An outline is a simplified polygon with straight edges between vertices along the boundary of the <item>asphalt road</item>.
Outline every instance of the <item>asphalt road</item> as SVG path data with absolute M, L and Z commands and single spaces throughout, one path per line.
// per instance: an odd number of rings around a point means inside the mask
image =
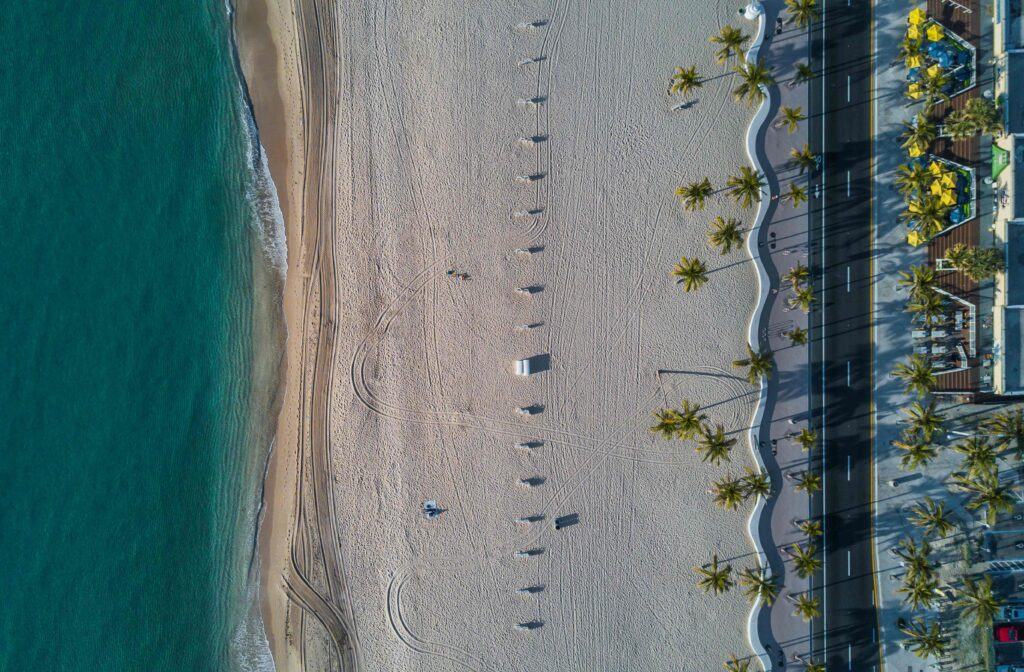
M 823 0 L 823 21 L 812 28 L 812 67 L 822 74 L 811 89 L 811 148 L 822 157 L 821 166 L 812 179 L 819 191 L 811 221 L 812 241 L 810 256 L 817 301 L 812 316 L 812 413 L 822 447 L 824 490 L 814 505 L 824 512 L 824 569 L 814 581 L 822 600 L 823 617 L 814 625 L 812 646 L 816 659 L 825 659 L 829 672 L 848 670 L 870 672 L 879 665 L 871 537 L 871 334 L 870 330 L 871 160 L 871 4 L 866 0 Z

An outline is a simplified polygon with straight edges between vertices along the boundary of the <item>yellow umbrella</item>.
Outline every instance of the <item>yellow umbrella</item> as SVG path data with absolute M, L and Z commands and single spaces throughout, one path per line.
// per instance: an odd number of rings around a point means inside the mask
M 910 213 L 920 213 L 920 207 L 916 201 L 912 201 L 907 204 L 907 208 Z
M 956 187 L 956 178 L 952 172 L 946 172 L 942 175 L 941 182 L 943 187 L 952 189 Z
M 923 95 L 923 89 L 919 83 L 914 82 L 914 83 L 909 84 L 907 91 L 907 95 L 913 99 L 920 99 Z
M 927 75 L 931 78 L 938 76 L 942 71 L 941 67 L 937 64 L 933 64 L 933 65 L 929 67 L 926 71 Z
M 918 246 L 925 241 L 924 240 L 918 231 L 912 231 L 908 233 L 907 242 L 914 247 Z
M 928 39 L 934 42 L 940 41 L 944 36 L 944 31 L 941 25 L 937 24 L 933 24 L 927 28 L 927 35 Z
M 921 39 L 922 35 L 920 28 L 916 25 L 909 25 L 906 35 L 908 39 L 915 41 Z
M 916 158 L 921 156 L 926 152 L 919 143 L 915 143 L 908 148 L 908 155 L 912 158 Z
M 940 177 L 942 172 L 942 165 L 940 162 L 933 160 L 928 164 L 928 169 L 935 177 Z
M 940 196 L 943 192 L 943 187 L 940 180 L 934 180 L 931 184 L 930 189 L 930 193 L 935 196 Z
M 908 16 L 909 23 L 912 25 L 920 25 L 928 18 L 924 10 L 920 8 L 916 8 L 910 12 Z
M 908 68 L 915 68 L 919 67 L 923 65 L 923 60 L 922 56 L 918 55 L 912 55 L 907 58 L 907 64 L 906 62 Z
M 943 191 L 940 200 L 943 205 L 950 206 L 956 205 L 957 201 L 955 196 L 952 191 L 948 190 L 947 191 Z

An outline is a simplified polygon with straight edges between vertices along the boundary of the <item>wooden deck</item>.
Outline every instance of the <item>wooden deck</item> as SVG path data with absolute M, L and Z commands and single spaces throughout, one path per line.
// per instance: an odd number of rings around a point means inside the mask
M 980 0 L 956 0 L 959 4 L 968 7 L 972 12 L 966 13 L 954 5 L 945 3 L 940 0 L 928 0 L 926 10 L 928 16 L 935 19 L 946 28 L 954 32 L 977 48 L 980 44 L 981 38 L 981 22 L 983 14 Z

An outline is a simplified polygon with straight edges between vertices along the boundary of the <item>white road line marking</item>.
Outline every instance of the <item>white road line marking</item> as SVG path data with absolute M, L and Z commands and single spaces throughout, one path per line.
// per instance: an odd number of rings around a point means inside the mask
M 849 482 L 851 480 L 851 476 L 852 456 L 848 455 L 847 464 L 847 481 Z
M 847 174 L 846 187 L 847 185 L 846 194 L 848 198 L 851 194 L 851 172 L 847 170 Z
M 852 551 L 848 550 L 847 557 L 847 575 L 850 576 L 851 574 L 851 552 Z
M 852 644 L 848 644 L 848 669 L 852 671 Z
M 828 590 L 824 588 L 828 581 L 828 566 L 827 561 L 828 539 L 827 506 L 822 496 L 822 521 L 823 532 L 822 543 L 824 560 L 822 570 L 823 585 L 822 590 L 822 637 L 824 650 L 828 651 Z M 820 413 L 821 441 L 822 460 L 826 460 L 828 452 L 827 434 L 826 377 L 826 366 L 821 365 L 822 384 L 821 395 L 822 407 Z M 827 3 L 823 3 L 821 14 L 821 70 L 823 79 L 827 62 L 825 47 L 827 27 Z M 824 270 L 826 261 L 825 238 L 826 216 L 825 208 L 821 207 L 821 234 L 820 253 L 822 269 L 822 279 L 824 282 Z M 823 300 L 820 312 L 821 317 L 822 349 L 823 362 L 826 361 L 825 332 L 826 307 Z M 824 196 L 827 166 L 826 159 L 822 156 L 821 176 L 822 196 Z M 821 87 L 821 115 L 826 113 L 826 87 L 822 78 Z M 821 150 L 824 155 L 827 123 L 821 122 Z M 822 469 L 823 489 L 827 489 L 828 484 L 827 470 Z M 814 40 L 807 40 L 808 60 L 810 60 L 810 51 Z M 823 294 L 826 287 L 822 282 Z M 813 576 L 810 584 L 813 589 Z
M 847 386 L 850 387 L 852 386 L 851 381 L 851 361 L 848 360 L 847 365 Z
M 848 293 L 851 291 L 851 271 L 849 265 L 846 268 L 846 289 Z
M 877 641 L 877 632 L 876 628 L 872 628 L 872 643 L 876 643 Z
M 851 98 L 851 78 L 848 74 L 847 79 L 847 102 L 850 102 Z

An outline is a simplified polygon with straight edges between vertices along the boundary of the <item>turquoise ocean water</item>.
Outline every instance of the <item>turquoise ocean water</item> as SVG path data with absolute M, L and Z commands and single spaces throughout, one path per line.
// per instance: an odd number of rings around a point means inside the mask
M 253 529 L 267 447 L 267 403 L 274 362 L 275 270 L 266 248 L 273 247 L 273 202 L 252 152 L 248 122 L 233 59 L 229 12 L 221 0 L 60 2 L 5 2 L 0 21 L 5 57 L 0 72 L 0 317 L 0 571 L 0 671 L 173 671 L 267 669 L 267 654 L 254 604 Z

